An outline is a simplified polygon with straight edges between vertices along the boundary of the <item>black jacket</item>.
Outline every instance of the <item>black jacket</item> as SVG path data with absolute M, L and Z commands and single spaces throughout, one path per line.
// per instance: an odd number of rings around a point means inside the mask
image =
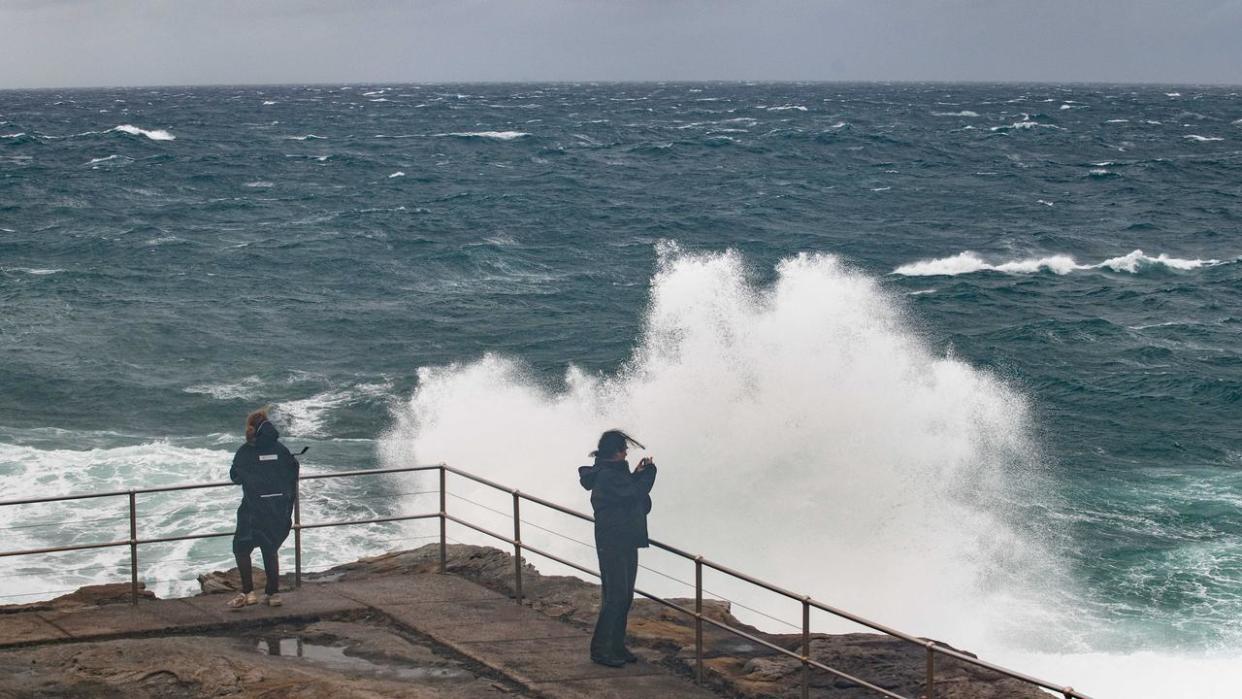
M 246 443 L 237 450 L 230 471 L 230 479 L 243 487 L 243 498 L 237 512 L 237 529 L 235 537 L 241 541 L 251 541 L 260 546 L 279 547 L 287 537 L 292 525 L 291 517 L 296 496 L 300 464 L 285 446 L 279 442 L 279 433 L 269 421 L 260 425 L 253 443 Z
M 597 458 L 593 466 L 579 467 L 580 484 L 591 493 L 591 503 L 594 511 L 596 547 L 603 549 L 622 547 L 640 548 L 649 546 L 646 518 L 651 509 L 650 493 L 656 477 L 656 468 L 654 464 L 638 472 L 631 473 L 627 461 L 610 461 Z

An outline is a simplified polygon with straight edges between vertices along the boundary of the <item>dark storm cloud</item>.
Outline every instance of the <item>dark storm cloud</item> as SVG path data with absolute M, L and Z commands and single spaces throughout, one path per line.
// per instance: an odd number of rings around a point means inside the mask
M 393 81 L 614 80 L 987 80 L 1010 81 L 1242 82 L 1242 0 L 1184 0 L 1178 3 L 1150 0 L 951 0 L 633 0 L 609 2 L 586 0 L 443 1 L 243 0 L 0 0 L 0 87 L 96 85 Z

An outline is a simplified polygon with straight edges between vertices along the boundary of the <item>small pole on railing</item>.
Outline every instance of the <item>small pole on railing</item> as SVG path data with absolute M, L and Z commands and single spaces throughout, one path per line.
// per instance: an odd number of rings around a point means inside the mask
M 934 685 L 935 679 L 935 641 L 926 641 L 927 654 L 926 661 L 926 686 L 925 699 L 935 699 L 935 689 Z
M 1065 699 L 1075 699 L 1076 695 L 1072 687 L 1066 687 L 1062 689 L 1062 693 Z
M 702 607 L 703 595 L 702 574 L 703 570 L 702 555 L 695 557 L 695 589 L 696 595 L 695 604 L 696 628 L 695 632 L 696 662 L 696 682 L 701 685 L 703 681 L 703 624 Z
M 295 483 L 294 504 L 294 512 L 295 562 L 295 588 L 301 588 L 302 568 L 302 537 L 300 519 L 300 490 Z
M 513 505 L 514 545 L 515 591 L 515 601 L 521 606 L 523 597 L 522 578 L 522 553 L 520 523 L 520 494 L 518 490 L 512 491 Z
M 138 603 L 138 571 L 136 509 L 136 491 L 132 489 L 128 491 L 129 511 L 130 535 L 129 543 L 131 560 L 131 603 L 135 605 Z
M 447 573 L 446 528 L 446 472 L 445 465 L 441 464 L 439 469 L 440 491 L 440 511 L 439 515 L 440 523 L 440 573 Z
M 810 667 L 809 663 L 810 653 L 810 597 L 805 595 L 802 599 L 802 619 L 803 623 L 802 634 L 802 664 L 803 666 L 801 695 L 802 699 L 808 699 L 809 695 L 810 679 Z

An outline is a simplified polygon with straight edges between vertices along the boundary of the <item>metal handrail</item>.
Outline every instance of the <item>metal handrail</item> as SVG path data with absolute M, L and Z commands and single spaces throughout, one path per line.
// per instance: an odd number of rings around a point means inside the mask
M 708 624 L 803 663 L 802 698 L 809 695 L 810 669 L 821 670 L 892 699 L 908 699 L 881 687 L 810 658 L 810 609 L 817 609 L 926 649 L 926 685 L 922 698 L 935 699 L 936 656 L 941 655 L 1060 694 L 1066 699 L 1092 699 L 1080 692 L 990 663 L 930 640 L 920 638 L 797 593 L 668 544 L 651 539 L 651 545 L 695 563 L 695 610 L 636 588 L 635 593 L 695 619 L 696 682 L 703 683 L 703 623 Z M 520 504 L 524 500 L 588 522 L 595 522 L 592 516 L 445 464 L 347 471 L 300 475 L 299 480 L 308 480 L 429 471 L 439 471 L 439 512 L 305 524 L 300 521 L 300 498 L 294 498 L 293 529 L 295 544 L 295 586 L 301 586 L 302 570 L 301 532 L 305 529 L 438 518 L 440 525 L 440 570 L 445 572 L 447 561 L 447 522 L 452 522 L 514 546 L 515 601 L 522 604 L 522 552 L 526 550 L 598 578 L 598 572 L 522 542 Z M 802 653 L 795 652 L 703 614 L 702 572 L 705 567 L 796 601 L 802 605 Z M 129 506 L 130 538 L 114 541 L 0 552 L 0 558 L 124 546 L 130 547 L 131 569 L 131 602 L 138 603 L 138 545 L 232 536 L 232 531 L 142 539 L 138 537 L 136 496 L 143 494 L 235 486 L 230 480 L 34 498 L 0 500 L 0 507 L 108 497 L 127 497 Z M 511 495 L 513 507 L 513 538 L 508 537 L 447 513 L 447 478 L 448 472 Z
M 809 658 L 809 609 L 815 608 L 926 649 L 928 678 L 924 698 L 934 699 L 935 657 L 942 655 L 1030 684 L 1060 693 L 1067 699 L 1092 699 L 1070 687 L 1058 685 L 987 662 L 927 639 L 923 639 L 797 593 L 662 542 L 652 539 L 650 545 L 695 562 L 696 568 L 696 611 L 691 611 L 654 595 L 635 589 L 636 593 L 694 617 L 698 626 L 705 622 L 752 642 L 756 642 L 802 661 L 805 669 L 816 667 L 890 697 L 902 698 L 887 691 L 817 662 Z M 701 611 L 702 583 L 701 567 L 707 567 L 799 602 L 803 604 L 803 654 L 799 655 L 759 639 L 743 631 L 704 616 Z M 519 525 L 517 502 L 524 499 L 585 521 L 594 522 L 594 518 L 588 515 L 445 464 L 442 470 L 513 495 L 515 532 Z M 514 545 L 519 552 L 523 548 L 598 578 L 600 573 L 521 543 L 519 535 L 511 539 L 442 512 L 444 518 Z M 700 625 L 696 630 L 696 679 L 702 682 L 702 647 Z M 809 695 L 809 675 L 804 671 L 802 691 L 803 698 Z M 520 603 L 520 582 L 516 586 Z M 520 566 L 516 576 L 520 580 Z

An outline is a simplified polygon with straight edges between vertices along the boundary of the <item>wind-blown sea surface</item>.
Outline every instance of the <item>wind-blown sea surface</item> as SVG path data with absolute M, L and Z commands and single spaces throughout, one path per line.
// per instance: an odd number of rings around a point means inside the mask
M 652 535 L 796 590 L 1102 697 L 1235 696 L 1242 681 L 1242 102 L 1235 89 L 1121 85 L 713 84 L 379 85 L 8 91 L 0 94 L 0 481 L 6 498 L 225 479 L 246 411 L 267 403 L 308 473 L 443 461 L 582 509 L 588 505 L 574 475 L 601 428 L 626 426 L 660 463 Z M 128 538 L 125 498 L 0 509 L 5 550 Z M 435 478 L 380 476 L 307 482 L 303 495 L 306 522 L 437 511 Z M 30 601 L 87 583 L 127 579 L 128 548 L 2 559 L 0 602 Z M 230 529 L 238 492 L 220 489 L 138 496 L 139 533 L 160 537 Z M 382 524 L 305 532 L 308 569 L 435 540 L 433 526 Z M 141 547 L 142 578 L 161 595 L 192 591 L 196 572 L 232 566 L 227 537 Z M 750 621 L 775 628 L 798 619 L 797 607 L 709 576 L 708 587 L 754 609 Z M 507 500 L 453 481 L 449 509 L 503 529 Z M 528 540 L 590 564 L 589 548 L 534 530 Z M 578 540 L 590 537 L 578 523 L 531 511 L 527 518 Z M 675 579 L 692 579 L 692 567 L 650 552 L 643 563 Z M 684 596 L 681 584 L 645 569 L 639 587 Z M 466 529 L 450 529 L 453 539 L 483 543 Z

